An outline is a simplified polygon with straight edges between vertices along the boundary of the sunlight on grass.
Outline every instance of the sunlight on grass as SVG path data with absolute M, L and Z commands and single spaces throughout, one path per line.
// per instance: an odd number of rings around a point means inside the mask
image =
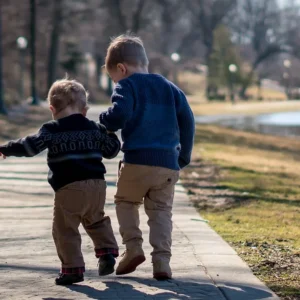
M 255 274 L 284 299 L 292 299 L 287 295 L 299 295 L 300 285 L 300 166 L 300 141 L 288 138 L 268 136 L 254 133 L 243 132 L 207 125 L 197 125 L 195 144 L 193 155 L 196 162 L 199 158 L 219 166 L 219 173 L 217 181 L 217 186 L 233 191 L 243 196 L 240 201 L 228 207 L 205 210 L 200 211 L 202 217 L 209 220 L 211 226 L 228 242 L 233 246 L 238 253 L 249 265 Z M 201 168 L 193 167 L 193 172 L 201 173 Z M 201 199 L 201 185 L 200 192 Z

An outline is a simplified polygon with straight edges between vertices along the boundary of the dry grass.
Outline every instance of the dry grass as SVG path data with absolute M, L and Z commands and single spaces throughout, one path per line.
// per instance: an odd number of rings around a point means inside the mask
M 253 100 L 246 102 L 239 101 L 236 105 L 232 105 L 229 101 L 223 102 L 207 102 L 205 98 L 205 84 L 206 86 L 205 78 L 202 74 L 198 74 L 190 72 L 182 72 L 179 75 L 180 86 L 187 92 L 189 101 L 195 114 L 198 115 L 207 115 L 230 114 L 256 114 L 276 112 L 300 110 L 300 101 L 286 101 L 286 95 L 282 92 L 266 88 L 261 88 L 261 96 L 266 100 L 262 101 Z M 257 87 L 253 86 L 248 89 L 248 95 L 255 99 L 256 99 L 258 94 Z M 229 94 L 226 89 L 222 92 Z
M 205 93 L 206 81 L 205 77 L 201 74 L 194 73 L 186 71 L 185 72 L 181 72 L 178 76 L 178 80 L 180 85 L 186 93 L 192 97 L 195 96 L 199 99 L 204 99 L 205 97 Z
M 217 203 L 216 198 L 220 198 L 225 205 L 205 210 L 201 205 L 201 214 L 222 237 L 229 242 L 249 265 L 257 276 L 285 300 L 300 300 L 300 184 L 300 141 L 291 139 L 243 132 L 211 126 L 197 126 L 196 142 L 194 152 L 194 162 L 183 174 L 183 178 L 195 204 L 204 197 L 209 198 Z M 203 167 L 206 163 L 199 164 L 199 161 L 207 161 L 217 166 L 218 171 L 216 176 L 204 178 L 207 167 Z M 194 182 L 191 182 L 191 174 L 195 174 Z M 205 188 L 201 189 L 205 182 Z
M 202 95 L 204 99 L 204 94 L 206 83 L 206 77 L 202 74 L 186 71 L 179 74 L 179 81 L 181 86 L 186 90 L 188 94 L 192 95 L 196 95 L 198 97 Z M 261 90 L 261 97 L 265 100 L 271 99 L 276 100 L 286 100 L 286 96 L 284 92 L 268 88 L 262 87 Z M 247 95 L 254 99 L 258 99 L 258 90 L 257 86 L 250 86 L 247 91 Z M 229 93 L 225 88 L 221 91 L 227 94 Z
M 262 88 L 261 91 L 261 97 L 265 100 L 287 100 L 287 97 L 285 93 L 277 90 L 275 90 L 268 88 Z M 253 99 L 257 99 L 258 97 L 258 88 L 254 86 L 252 86 L 247 90 L 247 94 Z

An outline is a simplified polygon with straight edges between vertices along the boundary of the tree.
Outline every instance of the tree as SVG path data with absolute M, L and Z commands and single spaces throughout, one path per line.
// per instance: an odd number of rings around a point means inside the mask
M 253 54 L 253 58 L 250 62 L 250 69 L 245 79 L 240 91 L 240 97 L 246 99 L 246 90 L 252 82 L 256 70 L 266 60 L 275 55 L 288 51 L 286 44 L 286 33 L 282 25 L 281 11 L 275 0 L 239 0 L 238 5 L 236 8 L 234 17 L 231 18 L 232 22 L 231 25 L 236 38 L 236 42 L 240 44 L 240 46 L 250 46 Z
M 222 87 L 228 88 L 232 95 L 233 93 L 234 86 L 241 82 L 241 74 L 242 70 L 241 65 L 241 60 L 238 54 L 237 50 L 235 46 L 231 40 L 231 34 L 228 28 L 224 25 L 219 25 L 214 32 L 214 43 L 212 48 L 212 52 L 209 58 L 209 68 L 210 72 L 207 79 L 211 90 L 209 95 L 209 99 L 216 99 L 220 97 L 218 89 Z M 237 72 L 233 74 L 229 70 L 229 66 L 233 64 L 237 66 Z
M 60 64 L 65 71 L 72 76 L 74 76 L 75 77 L 78 73 L 78 65 L 83 62 L 84 62 L 84 59 L 82 53 L 79 51 L 78 46 L 78 45 L 71 42 L 68 42 L 66 45 L 66 56 L 64 60 L 62 60 Z
M 130 0 L 130 6 L 128 0 L 103 0 L 102 7 L 107 13 L 108 18 L 107 23 L 108 32 L 113 32 L 113 35 L 116 35 L 128 32 L 132 32 L 136 34 L 143 28 L 148 25 L 147 24 L 151 20 L 147 18 L 147 14 L 151 11 L 150 4 L 149 0 Z M 145 9 L 149 3 L 149 9 Z
M 2 6 L 0 2 L 0 114 L 6 114 L 6 111 L 4 103 L 4 94 L 3 89 L 2 72 Z
M 189 45 L 198 39 L 201 39 L 202 43 L 204 44 L 206 49 L 204 57 L 205 63 L 209 68 L 210 62 L 210 58 L 213 50 L 214 38 L 214 32 L 217 27 L 222 23 L 224 19 L 235 6 L 236 6 L 237 0 L 190 0 L 189 3 L 189 7 L 193 14 L 193 19 L 191 29 L 189 33 L 184 37 L 181 44 L 181 49 L 185 44 Z M 206 90 L 207 98 L 211 92 L 212 88 L 208 82 Z M 210 72 L 208 67 L 208 77 Z
M 38 105 L 39 101 L 36 94 L 36 68 L 35 70 L 36 62 L 36 5 L 35 0 L 30 0 L 30 35 L 31 35 L 30 39 L 31 59 L 31 87 L 32 105 Z
M 159 29 L 160 33 L 161 39 L 159 46 L 160 53 L 168 57 L 174 52 L 180 51 L 177 47 L 181 45 L 177 43 L 180 41 L 182 33 L 181 32 L 185 29 L 181 21 L 187 17 L 187 6 L 186 2 L 179 0 L 156 0 L 157 5 L 160 10 L 160 16 L 158 20 L 160 25 Z
M 50 44 L 48 58 L 48 70 L 47 83 L 48 89 L 49 89 L 56 78 L 58 58 L 59 48 L 59 43 L 62 30 L 63 14 L 63 0 L 54 0 L 52 6 L 53 4 L 52 19 L 52 27 L 50 39 Z
M 60 45 L 60 38 L 64 33 L 65 27 L 69 25 L 68 23 L 79 23 L 84 24 L 83 20 L 86 15 L 93 16 L 93 5 L 82 0 L 73 0 L 69 1 L 61 0 L 55 0 L 51 3 L 52 5 L 52 14 L 51 25 L 52 27 L 50 37 L 50 45 L 48 55 L 48 79 L 48 89 L 56 79 L 57 73 L 58 61 Z

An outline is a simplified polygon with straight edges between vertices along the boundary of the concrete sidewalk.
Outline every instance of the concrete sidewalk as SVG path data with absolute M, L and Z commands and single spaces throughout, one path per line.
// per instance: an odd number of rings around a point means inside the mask
M 55 286 L 54 279 L 59 269 L 60 263 L 57 257 L 51 233 L 52 217 L 53 193 L 46 180 L 47 170 L 45 154 L 31 159 L 10 158 L 5 161 L 0 161 L 0 232 L 1 236 L 0 267 L 0 299 L 42 299 L 46 300 L 101 299 L 196 299 L 215 300 L 236 299 L 240 300 L 279 299 L 255 277 L 247 266 L 237 255 L 234 250 L 215 233 L 199 216 L 189 202 L 187 195 L 180 184 L 176 188 L 174 212 L 173 252 L 172 265 L 174 280 L 165 282 L 159 282 L 152 279 L 152 270 L 150 254 L 151 250 L 148 241 L 148 229 L 146 215 L 141 208 L 141 227 L 144 233 L 144 247 L 147 258 L 146 262 L 138 268 L 136 272 L 125 277 L 109 276 L 100 278 L 97 274 L 97 261 L 94 256 L 92 243 L 85 232 L 81 230 L 83 239 L 82 248 L 86 263 L 85 282 L 67 287 Z M 121 243 L 113 201 L 117 170 L 118 159 L 106 161 L 108 190 L 106 212 L 112 219 L 113 227 L 122 251 L 124 247 Z M 92 112 L 99 113 L 96 107 Z

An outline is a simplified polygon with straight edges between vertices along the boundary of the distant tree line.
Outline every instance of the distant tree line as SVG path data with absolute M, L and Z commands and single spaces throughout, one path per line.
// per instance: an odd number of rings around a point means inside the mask
M 289 67 L 289 71 L 294 73 L 294 85 L 298 84 L 300 80 L 297 61 L 300 57 L 300 9 L 296 1 L 290 0 L 283 6 L 276 0 L 105 0 L 35 0 L 36 21 L 35 62 L 37 96 L 44 99 L 51 83 L 66 73 L 87 83 L 92 91 L 101 90 L 100 83 L 106 48 L 112 36 L 127 32 L 131 32 L 142 37 L 147 48 L 151 70 L 169 76 L 172 72 L 171 53 L 178 53 L 181 58 L 178 66 L 183 69 L 190 62 L 207 66 L 206 96 L 210 99 L 216 98 L 223 87 L 231 87 L 233 78 L 241 99 L 247 99 L 247 89 L 254 83 L 259 84 L 261 79 L 267 77 L 284 82 L 283 74 L 285 70 L 282 61 L 286 58 L 293 58 L 294 63 Z M 31 42 L 22 53 L 16 44 L 17 37 L 24 36 L 29 42 L 32 35 L 30 1 L 9 0 L 1 2 L 2 33 L 0 37 L 2 53 L 2 79 L 0 85 L 4 101 L 10 105 L 23 101 L 17 88 L 20 77 L 20 56 L 25 55 L 24 73 L 25 97 L 31 96 L 30 83 L 30 73 L 32 46 Z M 94 62 L 94 75 L 90 77 L 87 71 L 89 58 Z M 233 76 L 229 68 L 230 64 L 237 66 Z

